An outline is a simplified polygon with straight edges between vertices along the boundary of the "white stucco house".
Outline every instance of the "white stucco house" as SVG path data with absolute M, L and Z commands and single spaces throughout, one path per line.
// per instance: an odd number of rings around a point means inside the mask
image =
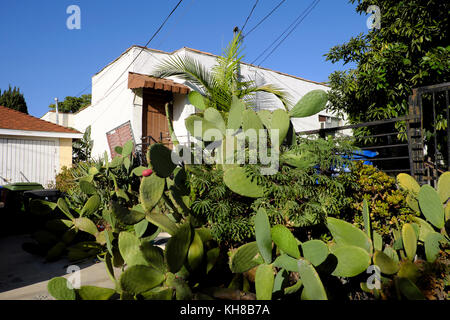
M 164 110 L 164 104 L 169 101 L 173 102 L 172 118 L 175 132 L 181 143 L 186 143 L 190 138 L 183 121 L 196 110 L 189 102 L 187 95 L 194 87 L 190 83 L 175 77 L 168 79 L 161 79 L 150 77 L 156 66 L 167 57 L 173 55 L 190 56 L 206 66 L 211 67 L 216 63 L 216 55 L 185 47 L 170 53 L 138 46 L 132 46 L 92 77 L 92 101 L 91 105 L 74 114 L 66 116 L 60 115 L 59 122 L 82 132 L 90 125 L 91 129 L 91 137 L 94 141 L 93 152 L 94 157 L 101 156 L 106 149 L 109 156 L 114 155 L 114 147 L 122 144 L 131 138 L 138 144 L 147 141 L 145 137 L 151 136 L 157 140 L 168 138 L 167 122 Z M 305 79 L 295 76 L 241 62 L 240 70 L 243 77 L 253 79 L 257 85 L 272 84 L 287 92 L 294 103 L 308 92 L 317 89 L 329 90 L 325 84 Z M 305 118 L 293 120 L 295 131 L 299 131 L 319 129 L 323 127 L 342 125 L 344 121 L 323 110 L 320 114 Z M 266 93 L 258 93 L 256 97 L 256 104 L 258 109 L 271 109 L 282 108 L 282 103 L 274 97 L 268 101 Z M 56 114 L 49 112 L 41 118 L 52 122 L 56 121 Z

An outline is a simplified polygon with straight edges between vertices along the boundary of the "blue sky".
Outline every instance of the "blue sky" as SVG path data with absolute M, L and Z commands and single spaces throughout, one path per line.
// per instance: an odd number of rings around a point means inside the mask
M 144 45 L 149 39 L 179 0 L 134 0 L 122 1 L 100 0 L 42 0 L 16 0 L 0 2 L 0 89 L 7 89 L 9 84 L 19 87 L 24 94 L 30 115 L 41 117 L 56 97 L 62 100 L 67 96 L 75 96 L 88 87 L 83 93 L 90 93 L 91 77 L 133 44 Z M 342 65 L 328 63 L 323 56 L 332 46 L 346 42 L 350 37 L 368 31 L 366 24 L 368 16 L 356 14 L 354 5 L 345 0 L 321 0 L 315 8 L 278 48 L 261 66 L 316 81 L 326 81 L 331 71 L 344 69 Z M 184 46 L 216 54 L 220 54 L 232 37 L 234 26 L 242 27 L 255 2 L 254 0 L 184 0 L 149 47 L 166 51 L 172 51 Z M 277 10 L 244 40 L 244 62 L 251 62 L 261 53 L 311 4 L 313 0 L 286 0 Z M 249 32 L 280 0 L 259 0 L 255 9 L 244 30 Z M 69 5 L 78 5 L 81 10 L 81 30 L 69 30 L 66 26 L 66 21 L 70 15 L 65 12 Z

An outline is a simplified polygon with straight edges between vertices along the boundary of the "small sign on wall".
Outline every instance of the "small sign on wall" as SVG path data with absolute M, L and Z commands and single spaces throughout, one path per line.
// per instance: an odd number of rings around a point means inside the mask
M 130 121 L 127 122 L 121 125 L 106 133 L 108 143 L 110 151 L 111 157 L 113 158 L 118 155 L 115 149 L 118 146 L 122 147 L 127 141 L 132 140 L 133 140 L 134 144 L 135 142 Z

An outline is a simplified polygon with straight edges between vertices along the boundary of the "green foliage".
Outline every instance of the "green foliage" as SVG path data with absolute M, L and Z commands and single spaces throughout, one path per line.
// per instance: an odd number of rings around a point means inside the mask
M 80 97 L 76 97 L 68 96 L 62 101 L 58 103 L 58 111 L 62 113 L 75 113 L 79 111 L 85 107 L 90 105 L 91 103 L 91 98 L 92 98 L 91 94 L 85 94 Z M 51 109 L 56 110 L 56 104 L 52 104 L 48 106 Z
M 91 126 L 88 126 L 85 130 L 82 139 L 78 139 L 73 141 L 72 145 L 73 161 L 75 163 L 82 162 L 91 161 L 91 155 L 94 141 L 91 138 Z
M 2 106 L 18 111 L 28 114 L 27 104 L 23 95 L 20 91 L 20 89 L 15 87 L 13 88 L 12 89 L 10 85 L 8 89 L 8 90 L 1 91 L 1 88 L 0 91 L 0 106 Z
M 333 47 L 326 55 L 326 59 L 332 62 L 354 63 L 357 68 L 346 71 L 336 71 L 329 76 L 331 89 L 329 93 L 329 97 L 332 110 L 344 112 L 348 115 L 351 122 L 363 122 L 401 116 L 407 114 L 408 98 L 411 93 L 412 88 L 441 83 L 449 81 L 449 62 L 450 50 L 448 37 L 449 23 L 448 15 L 449 9 L 449 3 L 445 1 L 428 1 L 425 6 L 420 0 L 406 1 L 380 0 L 372 2 L 357 0 L 351 0 L 357 3 L 356 12 L 365 14 L 369 5 L 377 5 L 380 9 L 381 28 L 372 30 L 365 35 L 361 34 L 350 39 L 347 43 Z

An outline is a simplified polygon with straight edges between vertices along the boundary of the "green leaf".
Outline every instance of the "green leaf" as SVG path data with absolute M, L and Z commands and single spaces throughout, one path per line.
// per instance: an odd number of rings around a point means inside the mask
M 70 210 L 66 202 L 63 198 L 59 198 L 57 202 L 57 205 L 60 210 L 71 220 L 75 219 L 74 218 L 72 214 L 71 215 Z
M 255 235 L 258 246 L 259 251 L 265 262 L 269 265 L 272 261 L 272 242 L 270 224 L 266 212 L 264 208 L 260 208 L 255 216 Z
M 281 145 L 285 139 L 288 133 L 290 124 L 290 118 L 288 114 L 285 110 L 280 109 L 276 109 L 272 114 L 271 121 L 271 130 L 278 130 L 279 139 L 278 141 L 279 145 Z
M 98 232 L 96 225 L 89 219 L 87 218 L 81 217 L 83 218 L 78 218 L 73 220 L 75 227 L 82 231 L 86 232 L 95 236 Z
M 158 143 L 152 145 L 149 150 L 150 162 L 152 168 L 157 175 L 162 178 L 166 178 L 170 176 L 176 167 L 177 165 L 173 163 L 172 158 L 172 151 L 162 144 Z
M 177 226 L 170 218 L 163 214 L 157 212 L 153 210 L 154 211 L 148 212 L 147 211 L 145 218 L 151 223 L 157 226 L 163 230 L 171 235 L 173 235 L 177 232 L 178 228 Z
M 255 282 L 256 296 L 257 300 L 271 300 L 274 283 L 274 272 L 271 265 L 263 264 L 257 268 L 255 278 Z
M 255 130 L 257 136 L 259 134 L 259 130 L 264 128 L 262 123 L 260 119 L 254 110 L 250 109 L 246 109 L 243 113 L 242 124 L 243 131 L 245 132 L 249 130 Z
M 96 194 L 94 194 L 94 195 L 90 197 L 83 207 L 82 210 L 79 216 L 88 215 L 88 216 L 94 214 L 99 208 L 101 204 L 101 200 L 99 196 Z
M 134 228 L 136 236 L 140 238 L 143 236 L 146 231 L 148 227 L 149 222 L 145 219 L 145 215 L 144 214 L 144 219 L 139 222 L 135 224 L 134 223 Z
M 286 254 L 281 254 L 283 255 L 278 256 L 273 263 L 273 267 L 281 268 L 291 272 L 298 272 L 299 270 L 298 260 L 293 258 Z
M 402 234 L 403 246 L 405 250 L 405 253 L 411 262 L 414 258 L 416 254 L 417 244 L 417 240 L 416 233 L 412 225 L 408 223 L 407 223 L 403 225 L 402 230 Z
M 190 91 L 188 95 L 189 102 L 198 109 L 203 111 L 206 110 L 207 106 L 206 102 L 205 101 L 205 97 L 204 97 L 198 92 L 194 91 Z
M 412 300 L 426 300 L 422 293 L 412 281 L 406 278 L 397 278 L 397 284 L 401 292 L 407 299 Z
M 427 234 L 427 235 L 424 242 L 425 242 L 425 250 L 426 258 L 428 262 L 433 263 L 438 258 L 440 251 L 440 241 L 444 240 L 445 239 L 443 235 L 439 233 L 435 232 L 431 232 Z
M 134 144 L 133 140 L 128 140 L 124 145 L 122 151 L 122 155 L 125 159 L 126 158 L 131 155 L 132 151 L 133 153 Z
M 72 287 L 71 283 L 66 279 L 62 277 L 55 277 L 48 282 L 47 287 L 49 293 L 57 300 L 74 300 L 76 299 L 76 295 L 75 291 Z
M 325 261 L 329 253 L 328 247 L 323 241 L 319 240 L 310 240 L 301 244 L 303 252 L 304 258 L 309 261 L 315 266 L 317 266 L 321 264 L 321 263 Z
M 450 172 L 444 172 L 440 177 L 438 181 L 437 190 L 440 197 L 442 203 L 445 203 L 450 197 Z
M 391 259 L 388 255 L 383 252 L 379 251 L 375 251 L 374 258 L 374 264 L 378 266 L 379 267 L 381 272 L 385 274 L 390 275 L 397 273 L 399 269 L 399 266 L 398 261 Z
M 327 300 L 327 295 L 325 289 L 319 276 L 314 268 L 311 263 L 303 259 L 299 259 L 299 273 L 301 281 L 304 287 L 305 295 L 303 296 L 310 300 Z
M 259 265 L 264 262 L 259 252 L 257 242 L 250 242 L 238 248 L 235 253 L 231 256 L 230 261 L 230 268 L 233 273 L 242 273 L 247 271 Z
M 164 261 L 164 253 L 162 249 L 154 245 L 149 242 L 145 242 L 141 244 L 141 250 L 144 256 L 144 257 L 150 265 L 152 267 L 164 273 L 167 271 L 166 268 Z
M 441 199 L 439 195 L 431 186 L 427 185 L 423 185 L 420 189 L 418 198 L 421 211 L 428 221 L 436 227 L 442 229 L 444 225 L 444 208 L 442 204 Z
M 92 195 L 96 193 L 97 192 L 96 188 L 93 184 L 86 181 L 80 181 L 79 184 L 80 190 L 84 193 L 88 195 Z
M 124 260 L 128 266 L 141 265 L 148 265 L 147 261 L 140 247 L 141 245 L 140 240 L 133 234 L 129 232 L 121 232 L 119 235 L 118 245 L 120 253 Z
M 327 220 L 327 225 L 334 239 L 338 245 L 351 245 L 361 247 L 369 253 L 373 252 L 372 251 L 372 246 L 371 241 L 367 235 L 362 231 L 351 224 L 345 221 L 334 218 L 329 217 Z
M 131 210 L 122 206 L 117 202 L 115 201 L 111 201 L 111 210 L 113 214 L 118 220 L 124 224 L 129 225 L 133 225 L 140 222 L 141 221 L 145 218 L 145 212 L 142 211 L 135 207 Z
M 363 202 L 363 211 L 364 227 L 365 231 L 369 238 L 371 235 L 371 225 L 369 211 L 368 204 L 366 199 L 364 199 Z
M 328 100 L 328 94 L 323 90 L 317 89 L 319 90 L 313 90 L 304 95 L 297 103 L 290 112 L 291 117 L 295 118 L 299 118 L 308 117 L 313 115 L 319 112 L 324 109 Z
M 373 231 L 373 237 L 374 249 L 380 251 L 381 251 L 383 247 L 383 243 L 381 235 L 375 231 Z
M 218 110 L 213 108 L 207 108 L 204 113 L 203 115 L 205 120 L 211 123 L 224 135 L 225 135 L 226 126 L 222 116 Z
M 273 241 L 279 249 L 291 256 L 297 259 L 300 258 L 300 253 L 298 247 L 297 242 L 295 238 L 289 230 L 285 226 L 281 225 L 275 225 L 272 229 L 271 234 L 272 232 L 272 237 Z
M 131 174 L 133 174 L 139 177 L 141 177 L 143 173 L 143 171 L 147 169 L 147 168 L 143 166 L 141 166 L 134 168 L 131 172 Z
M 258 184 L 256 180 L 253 180 L 249 177 L 248 177 L 243 167 L 236 166 L 232 166 L 225 170 L 223 178 L 224 182 L 230 190 L 238 194 L 246 197 L 257 198 L 264 196 L 264 188 Z
M 153 268 L 141 265 L 136 265 L 128 268 L 123 272 L 120 278 L 120 284 L 122 289 L 126 292 L 133 294 L 140 294 L 149 290 L 157 286 L 163 282 L 165 278 L 163 273 Z
M 220 251 L 221 250 L 217 247 L 212 249 L 211 248 L 208 252 L 207 250 L 207 264 L 206 273 L 208 274 L 215 265 L 219 257 Z
M 408 174 L 404 173 L 399 173 L 401 174 L 398 174 L 396 179 L 398 184 L 400 188 L 406 191 L 409 191 L 416 195 L 418 194 L 420 190 L 420 186 L 414 178 Z
M 187 257 L 188 251 L 191 243 L 192 237 L 191 225 L 188 223 L 183 224 L 169 240 L 167 243 L 165 253 L 168 266 L 170 272 L 175 273 L 179 271 L 183 265 Z
M 150 212 L 160 200 L 163 194 L 165 186 L 165 179 L 161 178 L 154 174 L 150 176 L 142 178 L 140 189 L 140 201 L 143 206 L 147 212 Z
M 360 247 L 349 245 L 338 245 L 332 249 L 332 254 L 336 256 L 338 263 L 335 270 L 333 271 L 332 275 L 342 277 L 351 277 L 356 276 L 367 270 L 370 264 L 370 257 L 367 251 Z
M 237 130 L 241 127 L 242 121 L 242 115 L 245 109 L 245 104 L 239 99 L 235 96 L 233 96 L 232 101 L 232 102 L 228 116 L 227 130 L 228 129 Z
M 79 290 L 78 288 L 78 293 L 82 300 L 109 300 L 115 293 L 115 289 L 97 287 L 95 286 L 81 286 Z

